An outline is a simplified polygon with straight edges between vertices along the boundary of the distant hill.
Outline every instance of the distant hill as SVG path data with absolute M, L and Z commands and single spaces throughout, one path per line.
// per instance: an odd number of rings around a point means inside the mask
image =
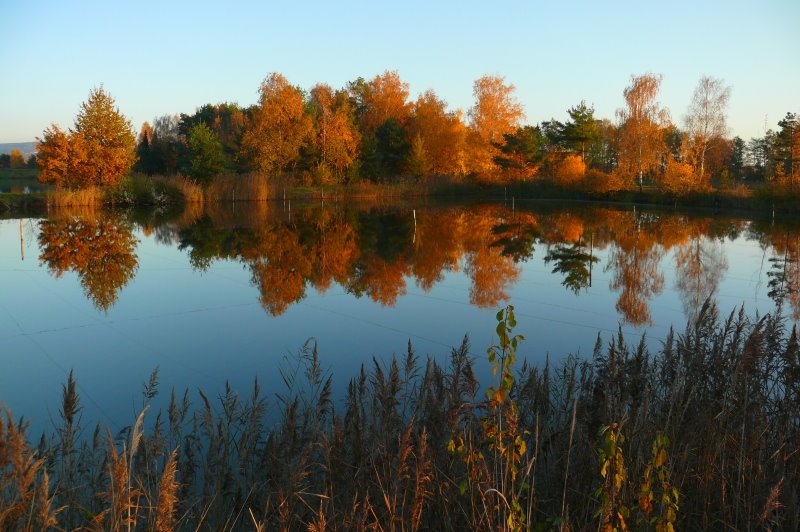
M 19 149 L 26 158 L 28 157 L 36 151 L 35 147 L 37 143 L 35 142 L 23 142 L 19 143 L 0 143 L 0 154 L 10 154 L 13 149 Z

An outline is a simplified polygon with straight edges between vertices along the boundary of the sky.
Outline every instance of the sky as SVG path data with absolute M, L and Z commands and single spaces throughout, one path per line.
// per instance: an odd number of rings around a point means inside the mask
M 567 120 L 566 110 L 584 100 L 595 107 L 595 117 L 613 119 L 632 76 L 650 73 L 663 75 L 659 102 L 670 110 L 672 120 L 680 126 L 698 80 L 703 74 L 723 79 L 732 89 L 727 121 L 732 134 L 747 138 L 761 136 L 788 112 L 800 112 L 800 0 L 653 1 L 411 1 L 401 2 L 363 1 L 241 2 L 169 1 L 76 1 L 3 0 L 0 13 L 0 143 L 33 141 L 51 123 L 71 128 L 78 109 L 93 88 L 103 85 L 138 132 L 142 123 L 164 114 L 190 113 L 205 103 L 236 102 L 244 106 L 257 102 L 259 84 L 271 72 L 280 72 L 294 84 L 307 89 L 321 81 L 337 88 L 360 76 L 368 79 L 387 70 L 396 70 L 410 86 L 411 98 L 431 88 L 453 108 L 467 109 L 473 104 L 472 83 L 483 74 L 499 75 L 515 85 L 517 98 L 526 111 L 526 124 L 550 119 Z

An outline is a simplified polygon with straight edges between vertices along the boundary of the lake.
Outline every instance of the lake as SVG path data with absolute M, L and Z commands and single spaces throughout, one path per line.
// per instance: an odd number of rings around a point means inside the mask
M 322 365 L 333 373 L 335 389 L 341 392 L 362 364 L 385 363 L 393 353 L 404 354 L 410 341 L 417 353 L 443 359 L 468 334 L 481 379 L 489 380 L 484 350 L 494 342 L 495 312 L 507 304 L 515 305 L 519 333 L 526 336 L 519 355 L 538 365 L 576 353 L 590 358 L 599 334 L 605 344 L 621 328 L 628 341 L 658 346 L 673 324 L 679 332 L 709 297 L 727 314 L 743 304 L 749 314 L 772 312 L 779 303 L 790 321 L 800 318 L 800 229 L 779 221 L 595 205 L 508 201 L 468 204 L 437 204 L 425 199 L 418 204 L 333 203 L 300 205 L 290 202 L 190 206 L 183 212 L 60 212 L 44 219 L 0 219 L 0 398 L 16 415 L 33 419 L 32 433 L 51 428 L 58 415 L 61 388 L 70 370 L 76 372 L 86 425 L 100 418 L 115 430 L 130 424 L 142 406 L 142 385 L 158 366 L 162 404 L 173 387 L 217 394 L 227 382 L 246 395 L 255 377 L 271 393 L 282 387 L 282 375 L 297 365 L 296 353 L 310 340 L 317 343 Z

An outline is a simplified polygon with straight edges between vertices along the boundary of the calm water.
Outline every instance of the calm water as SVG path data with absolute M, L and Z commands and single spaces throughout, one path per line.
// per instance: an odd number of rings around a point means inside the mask
M 791 320 L 800 314 L 800 231 L 776 222 L 584 206 L 558 207 L 517 202 L 459 206 L 291 205 L 282 203 L 212 207 L 177 213 L 63 213 L 48 219 L 0 220 L 0 399 L 16 414 L 34 419 L 34 429 L 48 428 L 58 414 L 58 398 L 68 370 L 76 371 L 88 424 L 101 417 L 115 429 L 129 424 L 142 404 L 141 389 L 154 367 L 159 366 L 163 401 L 172 386 L 216 393 L 226 381 L 245 394 L 256 375 L 267 389 L 278 390 L 280 371 L 292 368 L 295 354 L 311 336 L 318 342 L 322 364 L 331 371 L 340 391 L 361 365 L 404 352 L 409 339 L 419 354 L 442 358 L 469 333 L 474 355 L 480 360 L 493 340 L 495 310 L 509 303 L 516 306 L 519 332 L 527 337 L 520 354 L 537 363 L 575 353 L 590 355 L 599 332 L 606 341 L 620 326 L 633 342 L 643 335 L 651 346 L 657 346 L 673 323 L 679 330 L 710 295 L 725 313 L 743 304 L 749 313 L 773 311 L 778 300 Z M 478 372 L 489 375 L 483 363 Z

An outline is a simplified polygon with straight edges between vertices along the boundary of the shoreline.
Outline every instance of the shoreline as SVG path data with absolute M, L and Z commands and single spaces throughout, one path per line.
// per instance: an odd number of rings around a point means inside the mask
M 561 188 L 545 183 L 517 183 L 506 185 L 407 183 L 380 184 L 362 184 L 313 187 L 299 186 L 275 187 L 268 196 L 259 199 L 245 198 L 220 198 L 209 200 L 207 196 L 200 200 L 188 201 L 181 192 L 159 202 L 138 198 L 121 202 L 113 198 L 111 189 L 103 190 L 109 194 L 99 203 L 103 208 L 123 205 L 137 207 L 159 205 L 174 206 L 193 203 L 245 203 L 255 201 L 273 201 L 288 200 L 308 202 L 315 201 L 333 202 L 352 200 L 397 200 L 411 198 L 445 198 L 453 200 L 479 201 L 554 201 L 612 205 L 616 206 L 640 205 L 673 210 L 697 210 L 731 214 L 735 213 L 797 216 L 800 197 L 800 191 L 787 192 L 768 188 L 752 189 L 716 190 L 694 193 L 679 197 L 669 196 L 651 187 L 642 191 L 634 190 L 600 193 Z M 0 192 L 0 214 L 40 214 L 65 207 L 50 205 L 51 191 L 25 193 L 15 192 Z

